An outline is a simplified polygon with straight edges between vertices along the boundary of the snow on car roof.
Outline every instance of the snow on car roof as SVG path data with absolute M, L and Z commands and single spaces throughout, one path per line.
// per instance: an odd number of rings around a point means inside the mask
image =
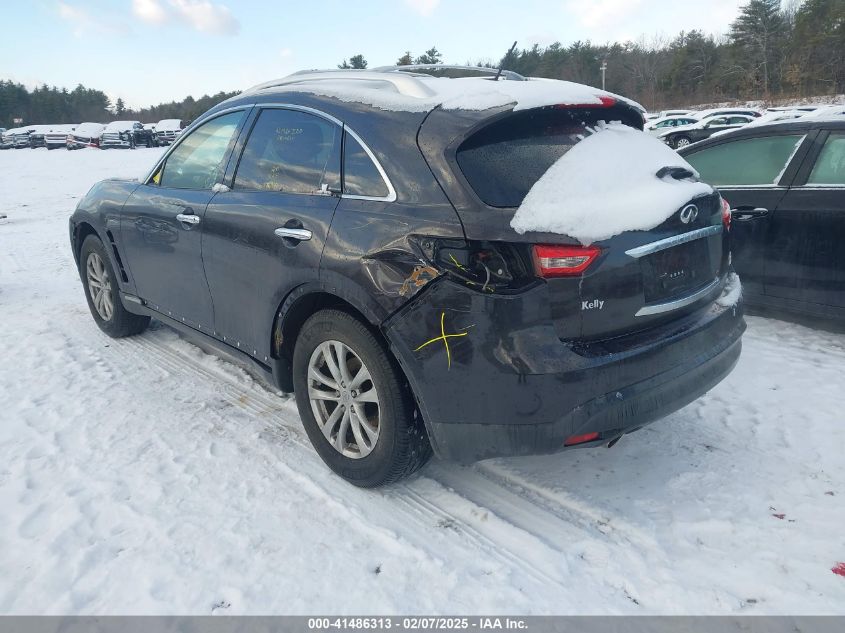
M 104 124 L 92 122 L 85 122 L 78 125 L 75 131 L 78 133 L 98 133 L 106 127 Z
M 601 106 L 609 98 L 625 102 L 644 113 L 644 107 L 621 96 L 584 85 L 560 80 L 532 78 L 523 81 L 507 80 L 496 81 L 481 77 L 444 78 L 393 72 L 357 71 L 326 71 L 291 75 L 282 79 L 261 84 L 250 89 L 246 93 L 277 89 L 299 91 L 337 98 L 342 101 L 367 104 L 380 109 L 394 111 L 427 112 L 439 106 L 446 110 L 482 110 L 514 104 L 514 111 L 559 104 L 592 105 Z
M 133 128 L 135 124 L 141 123 L 138 121 L 115 121 L 107 124 L 105 129 L 108 131 L 125 131 Z
M 155 124 L 157 130 L 180 130 L 183 128 L 181 119 L 164 119 Z
M 520 234 L 527 232 L 557 233 L 571 237 L 586 245 L 629 231 L 650 230 L 663 222 L 693 198 L 713 193 L 711 185 L 698 181 L 697 171 L 679 155 L 653 136 L 620 123 L 600 124 L 590 135 L 559 158 L 532 187 L 513 217 L 511 227 Z M 687 170 L 694 178 L 658 177 L 656 173 L 667 167 Z

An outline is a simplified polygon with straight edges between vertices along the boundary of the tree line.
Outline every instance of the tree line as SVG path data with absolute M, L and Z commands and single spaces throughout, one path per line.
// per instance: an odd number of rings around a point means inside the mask
M 726 35 L 714 36 L 695 29 L 682 32 L 671 38 L 662 36 L 600 45 L 584 40 L 565 45 L 557 42 L 545 47 L 537 45 L 511 51 L 497 62 L 486 60 L 468 61 L 469 65 L 500 67 L 528 76 L 568 80 L 598 87 L 602 85 L 602 64 L 606 62 L 606 88 L 635 99 L 651 110 L 726 101 L 795 98 L 845 93 L 845 0 L 748 0 Z M 408 51 L 396 61 L 397 65 L 441 63 L 442 55 L 434 48 L 415 58 Z M 341 63 L 340 68 L 367 68 L 367 61 L 361 53 Z
M 466 63 L 516 71 L 522 75 L 562 79 L 601 87 L 601 63 L 606 62 L 606 89 L 638 100 L 650 110 L 736 100 L 796 98 L 845 92 L 845 0 L 748 0 L 725 36 L 713 36 L 697 30 L 685 31 L 672 38 L 657 36 L 649 39 L 601 45 L 580 41 L 565 45 L 558 42 L 544 48 L 536 44 L 528 48 L 514 49 L 497 62 L 483 60 Z M 79 85 L 72 90 L 44 85 L 31 90 L 11 81 L 0 81 L 0 127 L 13 127 L 13 118 L 21 118 L 28 124 L 134 119 L 151 123 L 169 117 L 188 121 L 237 92 L 222 92 L 197 99 L 191 97 L 138 110 L 128 109 L 120 98 L 113 105 L 104 92 Z M 396 65 L 443 63 L 443 54 L 434 46 L 418 56 L 406 51 L 394 61 Z M 343 60 L 339 68 L 368 68 L 368 60 L 360 53 Z
M 606 89 L 634 98 L 651 110 L 734 100 L 796 98 L 845 93 L 845 0 L 794 0 L 781 4 L 780 0 L 751 0 L 744 5 L 726 35 L 718 37 L 695 30 L 683 32 L 670 39 L 661 37 L 601 46 L 586 42 L 576 42 L 567 46 L 556 43 L 544 48 L 536 46 L 506 55 L 500 62 L 505 68 L 525 75 L 564 79 L 595 86 L 601 86 L 601 62 L 607 61 Z
M 79 85 L 73 90 L 44 85 L 28 90 L 23 84 L 0 80 L 0 127 L 10 128 L 18 126 L 13 119 L 22 118 L 24 124 L 98 122 L 107 122 L 117 120 L 138 120 L 148 123 L 170 118 L 190 121 L 221 101 L 236 95 L 237 91 L 205 95 L 198 99 L 189 96 L 180 101 L 174 101 L 140 109 L 127 108 L 120 97 L 113 105 L 105 92 Z

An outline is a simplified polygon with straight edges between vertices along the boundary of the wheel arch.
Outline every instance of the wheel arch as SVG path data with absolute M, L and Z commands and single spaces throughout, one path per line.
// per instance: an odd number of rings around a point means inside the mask
M 105 237 L 96 229 L 92 223 L 86 220 L 81 220 L 75 224 L 73 231 L 73 254 L 78 267 L 80 263 L 80 258 L 82 246 L 86 238 L 91 235 L 97 237 L 105 247 L 113 268 L 117 273 L 119 277 L 118 281 L 119 285 L 124 286 L 129 283 L 129 278 L 111 229 L 104 229 Z
M 382 319 L 366 303 L 355 301 L 353 297 L 343 296 L 330 290 L 319 284 L 305 284 L 293 290 L 282 302 L 277 309 L 273 322 L 270 346 L 273 363 L 273 371 L 278 387 L 286 392 L 293 392 L 292 369 L 293 350 L 299 333 L 306 320 L 312 315 L 321 310 L 330 308 L 343 310 L 349 313 L 370 329 L 392 357 L 390 346 L 379 326 Z

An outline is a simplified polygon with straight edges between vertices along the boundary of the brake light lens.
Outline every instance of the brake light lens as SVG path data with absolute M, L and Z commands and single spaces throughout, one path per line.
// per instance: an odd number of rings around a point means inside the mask
M 552 107 L 559 109 L 580 108 L 578 109 L 597 108 L 606 108 L 613 107 L 617 104 L 617 100 L 615 98 L 606 96 L 599 96 L 600 103 L 586 103 L 564 104 L 557 104 Z
M 585 443 L 594 441 L 599 439 L 600 435 L 597 431 L 585 434 L 571 436 L 564 441 L 564 446 L 571 446 Z
M 722 222 L 725 230 L 729 230 L 731 225 L 731 217 L 732 217 L 730 204 L 723 198 L 721 199 L 722 217 Z
M 539 275 L 544 278 L 564 277 L 578 275 L 585 271 L 601 253 L 600 249 L 596 247 L 553 245 L 534 245 L 533 249 L 536 270 Z

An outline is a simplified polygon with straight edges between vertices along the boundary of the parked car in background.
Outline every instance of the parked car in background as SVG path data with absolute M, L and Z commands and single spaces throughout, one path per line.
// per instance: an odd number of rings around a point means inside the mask
M 68 135 L 72 133 L 76 128 L 76 124 L 67 124 L 63 125 L 56 125 L 50 126 L 48 131 L 45 132 L 43 136 L 45 145 L 48 150 L 62 148 L 66 147 Z
M 41 124 L 39 125 L 33 125 L 28 128 L 29 132 L 28 136 L 29 148 L 34 149 L 46 147 L 45 134 L 51 129 L 52 125 Z
M 694 117 L 703 120 L 717 116 L 742 115 L 756 118 L 757 117 L 761 116 L 761 112 L 752 108 L 713 108 L 689 113 Z
M 71 132 L 66 137 L 66 146 L 68 150 L 80 149 L 86 147 L 99 147 L 100 137 L 106 126 L 104 124 L 91 122 L 85 122 L 80 124 Z
M 761 126 L 749 126 L 680 150 L 681 155 L 701 174 L 702 179 L 717 186 L 732 206 L 732 239 L 733 265 L 742 279 L 745 298 L 750 305 L 776 308 L 823 317 L 845 319 L 845 116 L 808 117 Z
M 659 118 L 674 117 L 693 116 L 695 111 L 689 110 L 664 110 L 659 113 Z
M 19 128 L 9 128 L 4 131 L 0 137 L 0 149 L 13 149 L 15 146 L 15 136 Z
M 101 135 L 99 147 L 102 149 L 121 148 L 128 149 L 133 149 L 138 146 L 151 147 L 155 147 L 155 137 L 152 131 L 144 128 L 143 124 L 138 121 L 117 121 L 107 124 Z
M 13 147 L 16 149 L 30 148 L 30 133 L 36 126 L 27 126 L 14 129 L 13 140 Z
M 332 71 L 301 74 L 264 84 L 217 105 L 190 126 L 142 180 L 107 180 L 92 187 L 70 218 L 70 241 L 94 322 L 111 337 L 143 332 L 152 317 L 243 360 L 286 392 L 293 390 L 306 433 L 326 465 L 355 485 L 370 487 L 394 481 L 419 469 L 432 453 L 465 462 L 505 455 L 551 453 L 570 448 L 605 445 L 689 403 L 728 375 L 740 355 L 743 322 L 739 283 L 729 272 L 729 217 L 719 194 L 659 150 L 642 179 L 645 191 L 659 190 L 650 203 L 667 219 L 649 230 L 624 230 L 586 246 L 573 236 L 549 232 L 517 232 L 511 224 L 529 189 L 605 120 L 642 130 L 642 112 L 632 103 L 600 90 L 564 82 L 530 82 L 420 77 L 398 72 Z M 455 96 L 487 104 L 483 110 L 439 107 Z M 618 152 L 651 139 L 621 130 Z M 679 206 L 658 194 L 694 191 Z M 593 155 L 597 170 L 589 176 L 601 179 L 601 156 Z M 328 80 L 333 97 L 321 94 Z
M 674 129 L 697 124 L 699 120 L 689 116 L 679 116 L 672 115 L 663 117 L 647 123 L 644 128 L 645 131 L 653 135 L 658 136 L 662 133 Z
M 154 146 L 157 146 L 156 125 L 155 123 L 143 123 L 143 128 L 148 131 L 152 133 L 153 140 L 154 142 Z
M 182 120 L 178 119 L 165 119 L 160 121 L 156 125 L 156 136 L 159 145 L 170 145 L 178 138 L 184 126 Z
M 748 124 L 756 118 L 746 115 L 731 115 L 714 117 L 702 120 L 695 124 L 659 132 L 658 137 L 665 143 L 673 148 L 678 149 L 708 138 L 719 131 L 735 129 Z

